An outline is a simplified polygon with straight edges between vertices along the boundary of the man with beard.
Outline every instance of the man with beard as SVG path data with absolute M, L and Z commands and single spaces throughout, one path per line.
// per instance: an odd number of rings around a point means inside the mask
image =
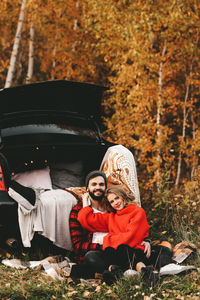
M 76 206 L 74 206 L 70 214 L 69 222 L 71 238 L 73 247 L 74 261 L 78 264 L 72 265 L 71 272 L 71 277 L 82 278 L 90 278 L 94 277 L 96 270 L 101 268 L 98 265 L 98 256 L 102 251 L 103 237 L 108 233 L 102 232 L 91 232 L 83 228 L 78 220 L 78 214 L 83 205 L 81 200 Z M 87 200 L 94 212 L 95 213 L 105 213 L 106 211 L 102 201 L 104 197 L 107 186 L 107 179 L 105 173 L 96 170 L 89 173 L 86 178 L 85 183 L 87 193 L 83 195 L 82 199 L 87 197 Z M 144 251 L 148 258 L 150 255 L 151 248 L 148 238 L 141 243 L 146 247 Z M 95 261 L 95 269 L 90 265 L 94 265 Z
M 73 254 L 74 252 L 74 261 L 78 264 L 83 263 L 84 259 L 86 253 L 91 250 L 100 250 L 101 252 L 102 246 L 98 241 L 104 233 L 94 233 L 90 232 L 83 228 L 77 219 L 78 217 L 78 213 L 82 207 L 82 202 L 80 202 L 75 206 L 74 206 L 70 214 L 69 222 L 72 244 L 74 249 Z M 99 212 L 104 213 L 105 211 L 104 207 L 102 207 L 102 200 L 104 196 L 107 185 L 107 181 L 105 173 L 96 170 L 89 173 L 86 178 L 85 183 L 86 189 L 88 193 L 83 196 L 88 198 L 89 202 L 95 213 Z

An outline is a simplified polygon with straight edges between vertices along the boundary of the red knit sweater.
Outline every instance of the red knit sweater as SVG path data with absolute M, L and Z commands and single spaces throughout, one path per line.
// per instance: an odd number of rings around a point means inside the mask
M 124 244 L 128 245 L 134 248 L 144 250 L 144 246 L 140 244 L 149 234 L 149 227 L 146 216 L 145 212 L 142 208 L 132 204 L 125 208 L 115 213 L 107 213 L 103 214 L 99 213 L 93 213 L 92 208 L 88 207 L 83 208 L 79 211 L 78 216 L 78 220 L 82 226 L 90 231 L 94 232 L 98 231 L 103 232 L 109 232 L 109 234 L 104 237 L 103 242 L 103 250 L 108 247 L 112 247 L 116 249 L 119 245 Z

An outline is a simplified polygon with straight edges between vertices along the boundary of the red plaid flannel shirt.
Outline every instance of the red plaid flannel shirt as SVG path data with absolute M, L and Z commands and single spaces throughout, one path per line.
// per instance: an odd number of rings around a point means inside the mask
M 73 254 L 74 262 L 79 263 L 83 262 L 85 254 L 90 250 L 101 250 L 102 246 L 101 245 L 96 243 L 92 243 L 92 241 L 93 233 L 83 228 L 77 219 L 79 210 L 82 208 L 82 202 L 79 202 L 72 210 L 70 214 L 69 223 L 71 238 L 74 251 L 73 250 Z

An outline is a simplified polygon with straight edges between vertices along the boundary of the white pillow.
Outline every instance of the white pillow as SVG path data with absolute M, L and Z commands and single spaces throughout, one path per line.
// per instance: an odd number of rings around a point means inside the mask
M 48 165 L 46 168 L 42 169 L 29 171 L 21 173 L 18 173 L 12 176 L 12 180 L 14 180 L 24 186 L 36 189 L 52 189 L 52 185 L 50 175 L 50 169 Z

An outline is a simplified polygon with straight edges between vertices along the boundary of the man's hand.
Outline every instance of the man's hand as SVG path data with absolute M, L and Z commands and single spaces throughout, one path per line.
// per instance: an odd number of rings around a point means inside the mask
M 145 249 L 144 248 L 144 253 L 146 253 L 146 257 L 149 258 L 151 254 L 151 246 L 150 242 L 144 241 L 140 244 L 143 245 L 144 245 Z
M 82 199 L 83 207 L 89 206 L 88 199 L 89 195 L 90 194 L 87 193 L 83 194 Z

